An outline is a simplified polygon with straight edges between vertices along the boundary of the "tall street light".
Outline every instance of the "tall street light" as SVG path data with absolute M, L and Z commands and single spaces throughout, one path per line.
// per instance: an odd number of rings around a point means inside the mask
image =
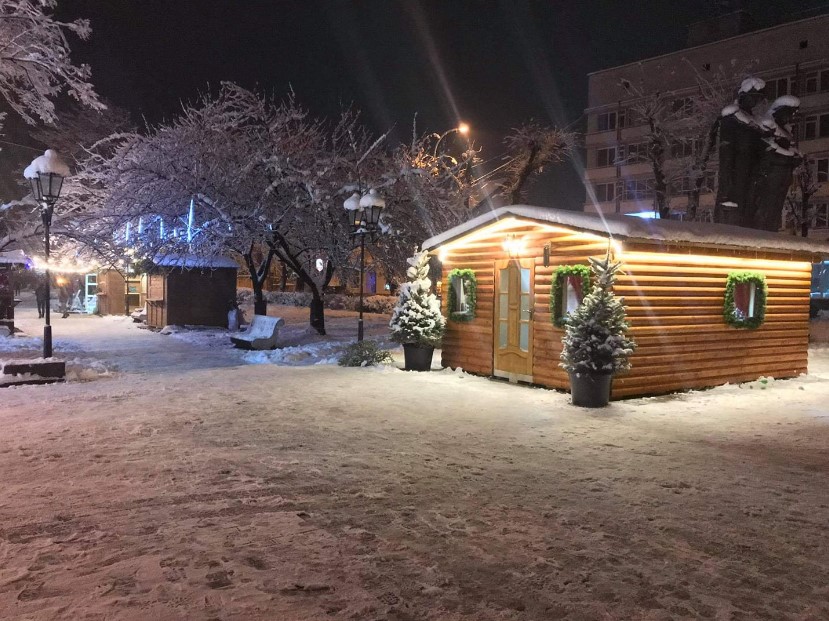
M 454 133 L 458 133 L 466 137 L 470 131 L 470 127 L 466 122 L 461 122 L 458 126 L 450 129 L 440 135 L 434 134 L 437 138 L 433 153 L 433 155 L 437 160 L 439 151 L 439 147 L 444 138 Z
M 69 176 L 69 168 L 60 158 L 56 151 L 48 148 L 43 155 L 34 159 L 24 171 L 24 176 L 30 183 L 33 197 L 40 206 L 41 216 L 44 229 L 46 272 L 46 297 L 45 320 L 43 340 L 43 357 L 49 359 L 52 355 L 52 335 L 50 322 L 51 290 L 49 262 L 50 258 L 50 229 L 54 210 L 54 206 L 60 195 L 64 178 Z
M 349 215 L 349 223 L 352 228 L 352 235 L 360 237 L 360 280 L 359 297 L 358 342 L 362 341 L 364 335 L 363 312 L 365 253 L 365 237 L 368 233 L 373 238 L 379 229 L 381 211 L 385 208 L 385 200 L 372 188 L 369 193 L 362 197 L 356 192 L 342 203 Z

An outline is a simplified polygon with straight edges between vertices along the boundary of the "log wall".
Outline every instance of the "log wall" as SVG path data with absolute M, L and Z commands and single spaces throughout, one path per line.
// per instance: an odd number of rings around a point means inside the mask
M 811 266 L 805 256 L 682 246 L 623 243 L 620 256 L 624 271 L 617 279 L 616 294 L 624 297 L 633 336 L 638 346 L 631 360 L 632 370 L 613 379 L 613 398 L 647 395 L 753 380 L 761 376 L 791 377 L 807 371 L 808 319 Z M 467 323 L 448 321 L 442 352 L 443 365 L 486 376 L 493 373 L 494 264 L 509 257 L 502 244 L 509 233 L 524 244 L 515 258 L 534 262 L 533 382 L 544 386 L 569 390 L 568 376 L 558 367 L 563 330 L 555 327 L 548 308 L 553 273 L 559 265 L 588 264 L 588 256 L 603 256 L 608 248 L 607 240 L 595 235 L 511 219 L 486 227 L 438 249 L 443 269 L 443 312 L 447 316 L 448 273 L 455 268 L 475 270 L 478 286 L 475 320 Z M 768 286 L 765 323 L 756 330 L 735 329 L 725 324 L 722 308 L 727 275 L 732 270 L 754 270 L 765 274 Z M 551 249 L 549 267 L 543 266 L 543 247 L 549 243 Z

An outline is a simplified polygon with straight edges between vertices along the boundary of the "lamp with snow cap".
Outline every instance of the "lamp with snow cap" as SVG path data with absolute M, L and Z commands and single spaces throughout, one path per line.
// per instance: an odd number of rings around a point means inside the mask
M 380 228 L 380 217 L 385 205 L 385 201 L 374 188 L 361 197 L 357 192 L 343 202 L 343 207 L 348 213 L 349 223 L 352 228 L 352 235 L 360 236 L 360 278 L 358 332 L 357 337 L 358 342 L 363 340 L 364 335 L 363 312 L 365 259 L 365 238 L 366 234 L 374 236 Z
M 51 149 L 47 149 L 44 154 L 34 159 L 26 168 L 23 173 L 24 177 L 30 182 L 33 197 L 40 206 L 44 233 L 46 272 L 45 271 L 46 297 L 45 320 L 43 342 L 43 357 L 49 359 L 52 355 L 52 335 L 50 321 L 50 272 L 49 268 L 50 252 L 50 229 L 55 205 L 61 193 L 64 178 L 69 176 L 69 168 L 60 158 L 57 152 Z

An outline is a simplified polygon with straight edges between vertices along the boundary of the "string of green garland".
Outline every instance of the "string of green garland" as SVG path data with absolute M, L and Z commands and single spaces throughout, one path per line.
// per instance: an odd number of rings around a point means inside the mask
M 723 315 L 726 323 L 732 327 L 746 329 L 755 329 L 762 325 L 765 319 L 766 303 L 768 292 L 765 276 L 761 273 L 750 271 L 733 271 L 728 274 L 727 278 L 724 298 Z M 748 284 L 755 283 L 754 316 L 742 318 L 739 315 L 735 306 L 734 297 L 735 289 L 738 284 Z
M 459 322 L 467 322 L 471 321 L 475 318 L 475 314 L 477 298 L 477 279 L 474 271 L 470 269 L 454 269 L 449 273 L 448 278 L 449 289 L 448 294 L 447 307 L 449 319 Z M 454 283 L 456 278 L 461 278 L 464 282 L 464 289 L 467 305 L 467 311 L 462 313 L 457 310 L 457 296 Z
M 591 292 L 592 284 L 590 278 L 591 272 L 590 267 L 582 264 L 572 265 L 559 266 L 553 273 L 552 285 L 550 299 L 550 311 L 553 324 L 557 327 L 562 328 L 565 326 L 567 318 L 563 313 L 563 283 L 568 276 L 579 276 L 582 280 L 582 290 L 583 296 L 587 296 Z

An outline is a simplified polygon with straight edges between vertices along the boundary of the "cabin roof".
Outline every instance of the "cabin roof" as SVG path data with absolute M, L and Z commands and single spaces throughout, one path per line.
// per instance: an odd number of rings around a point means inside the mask
M 605 215 L 526 205 L 513 205 L 495 209 L 428 239 L 423 244 L 423 249 L 431 250 L 455 240 L 482 227 L 510 217 L 573 229 L 621 240 L 632 240 L 645 242 L 756 250 L 770 252 L 794 252 L 814 255 L 829 256 L 829 242 L 823 242 L 800 237 L 730 225 L 642 218 L 612 214 Z
M 218 269 L 227 268 L 238 269 L 239 266 L 237 262 L 229 258 L 221 256 L 204 256 L 188 254 L 166 254 L 162 255 L 158 255 L 152 259 L 153 264 L 160 267 L 174 267 L 188 269 Z
M 31 263 L 31 259 L 25 254 L 23 250 L 12 250 L 10 251 L 0 252 L 0 264 L 13 264 L 26 265 Z

